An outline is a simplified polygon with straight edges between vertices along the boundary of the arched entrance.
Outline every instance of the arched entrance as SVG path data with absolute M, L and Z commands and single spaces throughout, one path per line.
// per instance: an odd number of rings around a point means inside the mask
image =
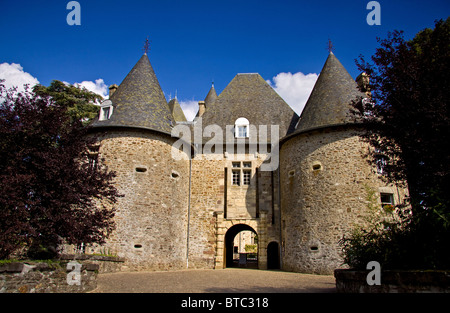
M 268 244 L 267 249 L 267 268 L 270 269 L 279 269 L 280 267 L 279 247 L 278 243 L 274 241 Z
M 257 235 L 255 230 L 251 226 L 244 224 L 236 224 L 228 229 L 225 235 L 224 253 L 225 257 L 225 267 L 237 267 L 235 266 L 244 267 L 250 267 L 252 263 L 255 269 L 257 266 L 257 261 L 258 251 L 257 251 L 255 260 L 252 259 L 247 261 L 247 255 L 234 251 L 234 242 L 236 235 L 243 231 L 250 231 Z M 235 254 L 239 255 L 238 261 L 233 262 Z

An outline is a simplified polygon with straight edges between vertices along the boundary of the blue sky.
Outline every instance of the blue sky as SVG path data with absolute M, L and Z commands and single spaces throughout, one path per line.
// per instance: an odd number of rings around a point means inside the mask
M 395 29 L 404 30 L 406 39 L 412 38 L 419 31 L 427 27 L 433 27 L 436 19 L 446 19 L 450 14 L 450 0 L 409 1 L 381 0 L 381 25 L 369 26 L 366 21 L 368 0 L 337 1 L 292 1 L 238 0 L 192 1 L 188 0 L 108 1 L 80 0 L 81 10 L 81 26 L 69 26 L 66 21 L 68 1 L 18 1 L 0 0 L 0 27 L 2 31 L 2 46 L 0 50 L 0 79 L 15 62 L 15 69 L 31 76 L 44 85 L 48 85 L 53 78 L 73 84 L 85 82 L 101 89 L 114 83 L 119 84 L 141 56 L 145 39 L 149 37 L 151 49 L 148 54 L 167 99 L 176 93 L 184 109 L 193 111 L 194 101 L 203 100 L 214 80 L 216 90 L 220 93 L 237 73 L 257 72 L 273 86 L 299 114 L 302 106 L 296 103 L 301 97 L 304 102 L 327 57 L 327 40 L 331 39 L 335 48 L 334 53 L 354 78 L 359 74 L 354 61 L 360 54 L 370 57 L 378 46 L 376 36 L 385 38 L 388 32 Z M 295 94 L 305 89 L 302 96 Z

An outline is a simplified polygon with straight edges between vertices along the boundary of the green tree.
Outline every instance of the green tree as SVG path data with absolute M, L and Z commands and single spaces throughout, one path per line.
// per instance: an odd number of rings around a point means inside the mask
M 370 250 L 374 259 L 377 255 L 383 267 L 418 268 L 441 268 L 450 266 L 450 255 L 446 252 L 450 244 L 450 194 L 447 189 L 450 184 L 450 155 L 448 151 L 450 128 L 449 111 L 450 87 L 450 19 L 437 21 L 434 29 L 426 29 L 420 32 L 410 41 L 405 40 L 401 31 L 395 31 L 388 35 L 388 39 L 379 40 L 381 46 L 372 57 L 372 62 L 366 62 L 362 56 L 357 63 L 358 67 L 371 78 L 367 88 L 372 93 L 369 101 L 354 102 L 356 120 L 362 121 L 367 131 L 363 137 L 373 148 L 371 162 L 382 166 L 385 179 L 389 182 L 407 181 L 410 199 L 403 207 L 409 206 L 410 210 L 400 210 L 399 222 L 382 228 L 376 232 L 367 231 L 343 240 L 344 249 L 347 254 L 352 254 L 358 246 L 360 258 L 364 258 L 364 253 Z
M 100 106 L 93 104 L 102 100 L 103 100 L 102 96 L 94 93 L 84 88 L 79 88 L 72 85 L 67 85 L 62 82 L 54 79 L 49 86 L 37 85 L 33 87 L 33 92 L 39 96 L 50 96 L 53 101 L 58 105 L 67 108 L 67 112 L 72 120 L 80 120 L 84 125 L 88 125 L 98 114 Z

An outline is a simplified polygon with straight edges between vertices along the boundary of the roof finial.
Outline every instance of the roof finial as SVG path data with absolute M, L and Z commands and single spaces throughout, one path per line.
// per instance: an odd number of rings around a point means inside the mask
M 333 53 L 333 49 L 334 51 L 335 49 L 333 45 L 331 40 L 329 38 L 328 40 L 327 51 L 328 49 L 329 53 Z
M 147 36 L 145 43 L 144 44 L 143 50 L 145 55 L 146 55 L 150 48 L 149 47 L 149 41 Z

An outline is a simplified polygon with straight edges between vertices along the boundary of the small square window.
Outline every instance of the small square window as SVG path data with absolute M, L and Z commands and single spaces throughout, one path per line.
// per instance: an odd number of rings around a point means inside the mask
M 232 184 L 238 186 L 240 185 L 240 171 L 232 171 Z
M 239 168 L 240 166 L 240 162 L 232 162 L 232 167 L 235 168 Z
M 394 199 L 393 194 L 389 193 L 381 193 L 380 195 L 381 205 L 383 209 L 393 209 L 394 205 Z
M 243 171 L 243 184 L 246 185 L 250 185 L 251 175 L 251 171 Z
M 251 168 L 251 162 L 244 162 L 243 165 L 244 168 Z
M 238 126 L 238 137 L 240 138 L 244 138 L 248 137 L 247 134 L 247 126 Z

